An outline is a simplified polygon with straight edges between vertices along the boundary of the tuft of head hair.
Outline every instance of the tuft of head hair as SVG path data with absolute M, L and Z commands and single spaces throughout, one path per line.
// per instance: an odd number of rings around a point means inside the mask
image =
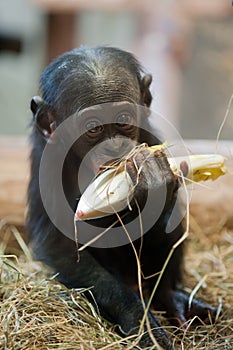
M 42 97 L 49 106 L 56 111 L 64 115 L 72 113 L 91 105 L 107 102 L 116 102 L 124 100 L 134 103 L 140 103 L 140 94 L 142 87 L 142 77 L 143 69 L 137 59 L 130 53 L 117 48 L 104 46 L 90 47 L 84 46 L 65 53 L 50 63 L 41 75 L 40 86 Z

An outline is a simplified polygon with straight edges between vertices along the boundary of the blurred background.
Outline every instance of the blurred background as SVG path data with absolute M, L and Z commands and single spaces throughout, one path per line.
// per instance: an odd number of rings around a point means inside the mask
M 31 96 L 37 94 L 40 73 L 47 64 L 60 53 L 81 45 L 113 45 L 133 52 L 149 72 L 153 74 L 153 82 L 152 91 L 154 96 L 153 109 L 161 113 L 176 126 L 182 137 L 194 139 L 215 139 L 226 110 L 228 102 L 233 91 L 233 8 L 230 0 L 166 0 L 162 1 L 150 0 L 98 0 L 94 2 L 90 0 L 0 0 L 0 135 L 27 135 L 31 114 L 29 108 Z M 221 139 L 233 139 L 233 112 L 231 112 L 225 124 Z

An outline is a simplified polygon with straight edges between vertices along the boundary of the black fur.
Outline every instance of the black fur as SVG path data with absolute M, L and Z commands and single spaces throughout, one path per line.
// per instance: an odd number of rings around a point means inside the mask
M 131 244 L 120 247 L 107 249 L 89 248 L 83 251 L 78 262 L 75 243 L 59 232 L 50 220 L 45 210 L 40 196 L 39 179 L 39 167 L 44 147 L 52 136 L 54 128 L 70 115 L 93 105 L 109 102 L 119 102 L 124 101 L 149 107 L 152 99 L 149 89 L 151 79 L 149 75 L 143 76 L 143 70 L 140 64 L 131 54 L 121 50 L 109 47 L 102 47 L 90 48 L 83 47 L 61 55 L 42 72 L 40 86 L 41 98 L 33 98 L 31 107 L 34 117 L 31 138 L 32 147 L 31 156 L 31 177 L 28 193 L 28 204 L 27 227 L 31 243 L 36 257 L 52 267 L 54 271 L 59 273 L 58 280 L 70 288 L 81 287 L 93 287 L 92 291 L 101 313 L 119 327 L 122 334 L 127 335 L 137 333 L 144 312 L 142 303 L 137 292 L 137 266 Z M 196 313 L 206 318 L 210 308 L 195 300 L 188 311 L 188 297 L 180 290 L 182 283 L 183 251 L 183 243 L 174 252 L 163 275 L 153 301 L 153 307 L 166 311 L 167 316 L 176 320 L 178 324 L 184 322 L 187 316 L 191 317 Z M 174 243 L 178 241 L 184 232 L 181 223 L 170 235 L 164 232 L 174 200 L 176 193 L 176 188 L 174 180 L 170 175 L 171 195 L 168 205 L 158 221 L 143 238 L 143 247 L 141 253 L 141 263 L 143 272 L 145 276 L 160 272 Z M 67 156 L 63 172 L 63 182 L 68 200 L 74 212 L 80 195 L 76 182 L 79 164 L 83 156 L 83 151 L 78 143 Z M 165 349 L 173 349 L 173 346 L 155 316 L 149 311 L 148 316 L 153 333 L 159 344 Z M 149 133 L 138 129 L 136 137 L 139 142 L 154 143 L 158 140 Z M 145 298 L 150 294 L 157 280 L 157 275 L 142 282 L 145 289 Z M 141 339 L 140 346 L 149 346 L 154 343 L 146 332 Z M 139 252 L 141 240 L 134 241 L 135 249 Z M 139 202 L 143 198 L 144 192 L 143 185 L 139 194 Z M 149 169 L 145 168 L 145 178 L 150 177 Z M 47 193 L 53 197 L 52 183 Z M 51 163 L 47 172 L 53 172 L 53 164 Z M 149 127 L 146 117 L 142 125 Z M 84 148 L 86 153 L 91 145 L 86 144 Z M 110 137 L 104 133 L 103 138 Z

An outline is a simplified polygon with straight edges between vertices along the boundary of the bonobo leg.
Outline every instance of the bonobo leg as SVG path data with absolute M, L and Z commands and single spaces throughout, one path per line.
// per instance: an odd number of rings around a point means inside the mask
M 76 260 L 71 261 L 71 259 L 62 259 L 61 264 L 58 260 L 56 268 L 60 273 L 58 279 L 69 288 L 82 287 L 86 288 L 94 286 L 91 290 L 96 301 L 101 314 L 119 327 L 119 331 L 125 336 L 133 335 L 138 333 L 140 325 L 144 312 L 143 306 L 140 299 L 137 294 L 122 282 L 118 280 L 98 263 L 87 251 L 81 253 L 80 261 L 77 264 Z M 153 335 L 160 346 L 166 350 L 172 350 L 174 349 L 166 333 L 161 327 L 159 323 L 152 313 L 149 311 L 148 316 Z M 154 344 L 145 326 L 144 329 L 144 334 L 141 338 L 139 344 L 143 347 L 148 347 Z
M 172 290 L 168 292 L 159 294 L 157 295 L 156 300 L 154 304 L 156 308 L 166 311 L 166 315 L 170 320 L 171 323 L 179 327 L 186 328 L 186 324 L 188 320 L 196 316 L 197 320 L 202 320 L 207 323 L 209 322 L 210 318 L 214 319 L 216 315 L 216 307 L 211 306 L 200 300 L 193 298 L 191 303 L 189 306 L 189 296 L 183 291 L 178 289 L 176 290 Z

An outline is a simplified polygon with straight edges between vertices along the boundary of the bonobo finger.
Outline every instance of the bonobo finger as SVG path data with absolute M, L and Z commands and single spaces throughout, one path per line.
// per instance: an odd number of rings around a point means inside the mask
M 140 180 L 144 180 L 148 189 L 152 189 L 164 184 L 165 183 L 171 183 L 169 182 L 176 183 L 177 179 L 173 172 L 172 172 L 165 153 L 161 151 L 157 151 L 153 153 L 147 150 L 143 150 L 135 153 L 131 160 L 131 164 L 127 164 L 130 172 L 134 173 L 134 180 L 138 182 L 140 178 Z
M 168 310 L 168 317 L 171 318 L 171 322 L 176 325 L 182 328 L 186 328 L 188 326 L 187 321 L 195 317 L 195 324 L 201 320 L 209 324 L 210 319 L 214 320 L 216 315 L 216 311 L 217 311 L 216 307 L 211 306 L 202 301 L 195 298 L 192 299 L 190 306 L 189 305 L 189 296 L 184 291 L 179 290 L 173 292 L 173 302 L 174 308 Z

